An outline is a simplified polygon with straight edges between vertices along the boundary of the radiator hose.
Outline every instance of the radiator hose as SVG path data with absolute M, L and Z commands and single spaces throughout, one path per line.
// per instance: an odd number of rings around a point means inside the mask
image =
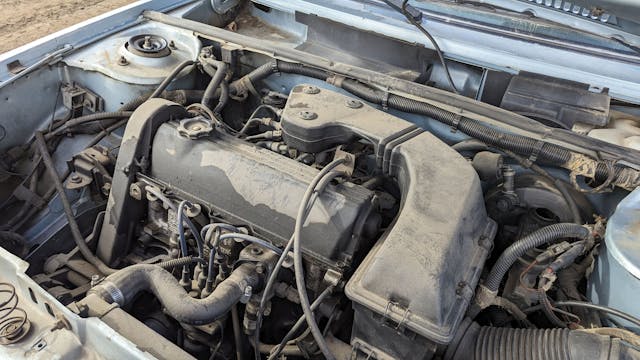
M 446 351 L 444 359 L 451 360 L 516 360 L 520 359 L 539 360 L 561 360 L 594 359 L 604 360 L 609 359 L 640 359 L 640 352 L 619 339 L 578 330 L 560 329 L 523 329 L 481 326 L 467 318 L 462 323 L 453 341 Z
M 91 290 L 90 293 L 95 293 L 109 303 L 116 303 L 121 307 L 131 302 L 140 292 L 145 291 L 151 292 L 160 302 L 168 315 L 181 323 L 192 325 L 208 324 L 218 319 L 231 310 L 232 306 L 241 300 L 248 286 L 257 289 L 260 284 L 260 279 L 255 270 L 255 264 L 245 263 L 235 269 L 225 280 L 220 283 L 210 295 L 202 299 L 193 298 L 185 290 L 171 273 L 157 265 L 141 264 L 133 265 L 123 269 L 109 276 L 102 282 Z

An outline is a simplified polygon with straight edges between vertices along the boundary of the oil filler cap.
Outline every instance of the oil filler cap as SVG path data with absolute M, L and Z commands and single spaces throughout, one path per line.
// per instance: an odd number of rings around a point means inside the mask
M 196 139 L 210 135 L 213 130 L 211 122 L 207 119 L 201 116 L 185 119 L 180 121 L 177 128 L 179 135 L 186 137 L 190 139 Z

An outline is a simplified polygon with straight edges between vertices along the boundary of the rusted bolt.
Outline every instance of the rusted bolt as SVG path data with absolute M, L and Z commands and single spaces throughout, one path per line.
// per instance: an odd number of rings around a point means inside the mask
M 121 66 L 125 66 L 129 64 L 128 60 L 123 56 L 119 56 L 121 57 L 119 58 L 117 64 Z
M 304 86 L 303 91 L 306 94 L 317 94 L 321 91 L 320 90 L 318 87 L 314 86 Z
M 309 111 L 300 111 L 298 115 L 301 119 L 306 120 L 313 120 L 317 118 L 318 116 L 315 112 Z
M 362 107 L 363 105 L 364 104 L 360 101 L 354 99 L 350 99 L 346 101 L 346 106 L 353 109 L 357 109 Z

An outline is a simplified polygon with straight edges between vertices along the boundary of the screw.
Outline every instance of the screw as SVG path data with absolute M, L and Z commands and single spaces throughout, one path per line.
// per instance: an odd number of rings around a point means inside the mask
M 346 106 L 353 109 L 357 109 L 362 107 L 363 105 L 364 104 L 360 101 L 354 99 L 350 99 L 346 101 Z
M 317 118 L 318 116 L 315 112 L 309 111 L 302 111 L 298 114 L 301 119 L 306 120 L 313 120 Z
M 321 91 L 320 90 L 318 87 L 314 86 L 306 86 L 303 88 L 303 92 L 306 94 L 317 94 Z
M 176 49 L 176 46 L 173 40 L 171 40 L 168 45 L 170 48 L 175 49 Z
M 254 255 L 261 255 L 263 252 L 260 248 L 256 247 L 252 247 L 251 250 L 251 254 Z
M 123 66 L 125 66 L 129 64 L 129 63 L 125 57 L 123 56 L 121 56 L 118 60 L 118 65 Z
M 91 276 L 91 279 L 90 286 L 93 287 L 97 285 L 99 283 L 100 277 L 98 274 L 95 274 Z
M 81 183 L 82 179 L 79 175 L 76 174 L 71 177 L 71 182 L 73 183 L 77 183 L 75 184 Z

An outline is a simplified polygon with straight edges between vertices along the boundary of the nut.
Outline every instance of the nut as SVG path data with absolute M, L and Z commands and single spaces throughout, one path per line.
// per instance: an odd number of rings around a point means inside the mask
M 136 183 L 132 183 L 130 186 L 130 188 L 129 195 L 136 200 L 142 200 L 143 196 L 143 190 L 140 185 L 141 184 Z

